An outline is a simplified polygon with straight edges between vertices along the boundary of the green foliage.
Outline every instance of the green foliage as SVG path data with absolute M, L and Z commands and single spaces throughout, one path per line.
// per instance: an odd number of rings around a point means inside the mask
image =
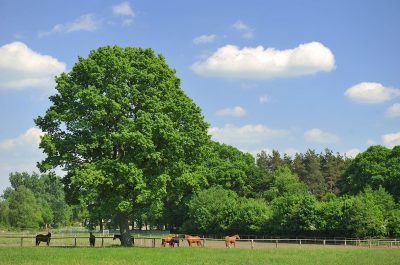
M 244 198 L 239 198 L 237 204 L 235 217 L 233 221 L 229 230 L 233 233 L 250 234 L 261 234 L 265 232 L 266 225 L 269 221 L 272 215 L 272 211 L 268 204 L 264 201 L 260 199 Z
M 314 234 L 317 229 L 320 222 L 317 207 L 317 201 L 315 197 L 311 195 L 304 195 L 298 194 L 292 195 L 288 195 L 276 198 L 272 203 L 273 211 L 273 215 L 270 226 L 273 233 L 283 235 L 305 235 Z
M 192 197 L 188 204 L 187 222 L 184 225 L 184 230 L 191 232 L 204 233 L 218 233 L 229 230 L 230 227 L 237 213 L 236 210 L 238 197 L 236 193 L 232 191 L 223 189 L 222 187 L 216 186 L 209 189 L 201 191 Z
M 45 226 L 46 224 L 50 224 L 55 227 L 64 226 L 70 224 L 71 220 L 71 210 L 66 202 L 62 183 L 60 178 L 56 176 L 47 174 L 40 174 L 34 173 L 30 174 L 26 172 L 11 172 L 9 179 L 12 187 L 5 189 L 3 196 L 6 200 L 9 200 L 10 195 L 15 191 L 22 187 L 32 192 L 39 207 L 42 217 L 39 226 Z
M 396 146 L 392 150 L 382 146 L 371 146 L 364 152 L 359 154 L 352 162 L 346 171 L 342 180 L 341 187 L 342 185 L 342 193 L 356 194 L 364 190 L 368 186 L 375 190 L 382 186 L 394 197 L 396 201 L 400 201 L 400 146 Z
M 304 184 L 300 182 L 297 176 L 293 174 L 287 166 L 282 166 L 284 167 L 280 167 L 273 173 L 271 183 L 269 189 L 265 191 L 263 196 L 267 201 L 271 201 L 276 198 L 282 196 L 286 196 L 296 194 L 307 194 L 307 188 Z
M 92 51 L 87 58 L 80 58 L 69 73 L 64 73 L 56 78 L 56 95 L 49 97 L 52 104 L 43 117 L 39 117 L 34 121 L 46 135 L 42 137 L 40 145 L 47 157 L 39 164 L 41 171 L 48 171 L 61 166 L 67 173 L 63 180 L 66 188 L 69 202 L 77 204 L 83 202 L 90 206 L 89 211 L 97 215 L 102 212 L 116 216 L 125 216 L 125 228 L 128 219 L 146 217 L 157 223 L 165 213 L 164 202 L 169 200 L 166 191 L 175 186 L 180 186 L 182 190 L 189 190 L 194 185 L 191 179 L 187 184 L 183 175 L 194 173 L 205 157 L 206 151 L 205 147 L 209 140 L 207 133 L 208 124 L 204 121 L 199 107 L 180 89 L 180 81 L 175 75 L 175 70 L 168 67 L 163 56 L 155 54 L 152 49 L 111 47 L 107 46 Z M 188 194 L 180 194 L 177 198 L 185 198 Z
M 16 190 L 12 191 L 8 199 L 9 205 L 9 221 L 11 226 L 16 228 L 25 229 L 39 229 L 39 224 L 43 222 L 42 216 L 40 211 L 39 206 L 34 196 L 33 192 L 21 186 Z

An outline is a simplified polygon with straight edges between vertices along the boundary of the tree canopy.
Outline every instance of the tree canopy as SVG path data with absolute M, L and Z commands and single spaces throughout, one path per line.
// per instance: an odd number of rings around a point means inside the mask
M 130 241 L 127 230 L 128 220 L 134 212 L 138 212 L 142 204 L 148 204 L 155 215 L 160 214 L 167 187 L 174 185 L 175 181 L 184 174 L 193 172 L 205 155 L 205 146 L 209 140 L 207 133 L 208 124 L 204 120 L 200 109 L 183 91 L 174 70 L 169 67 L 162 55 L 156 55 L 153 50 L 130 47 L 107 46 L 92 51 L 87 58 L 80 57 L 69 73 L 64 73 L 56 78 L 56 94 L 50 97 L 51 105 L 44 116 L 38 117 L 35 121 L 38 127 L 45 133 L 40 144 L 47 156 L 39 165 L 43 172 L 59 167 L 66 171 L 63 181 L 66 186 L 70 202 L 82 200 L 96 208 L 119 216 L 121 232 L 127 245 Z

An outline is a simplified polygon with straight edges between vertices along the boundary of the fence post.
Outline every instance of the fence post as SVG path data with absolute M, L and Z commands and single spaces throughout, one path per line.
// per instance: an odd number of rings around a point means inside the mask
M 326 244 L 326 240 L 324 238 L 323 242 L 323 246 L 327 245 Z
M 346 238 L 344 242 L 344 246 L 346 249 L 347 243 Z
M 152 247 L 155 248 L 155 238 L 153 238 L 152 241 Z
M 74 247 L 78 246 L 77 245 L 77 239 L 75 235 L 74 242 Z
M 102 237 L 102 240 L 101 247 L 104 247 L 104 237 Z
M 23 237 L 21 237 L 20 247 L 21 246 L 22 248 L 23 244 Z
M 278 240 L 276 240 L 276 248 L 278 248 Z
M 302 240 L 300 238 L 299 243 L 300 247 L 302 244 Z
M 251 249 L 255 248 L 254 247 L 254 241 L 255 240 L 251 239 Z

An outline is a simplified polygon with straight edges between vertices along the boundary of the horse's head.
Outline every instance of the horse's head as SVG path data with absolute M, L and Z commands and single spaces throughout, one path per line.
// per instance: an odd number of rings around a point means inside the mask
M 113 236 L 113 240 L 117 239 L 118 237 L 119 236 L 115 235 Z
M 234 237 L 237 239 L 240 239 L 240 237 L 237 233 Z
M 51 233 L 49 232 L 48 231 L 47 237 L 51 237 Z

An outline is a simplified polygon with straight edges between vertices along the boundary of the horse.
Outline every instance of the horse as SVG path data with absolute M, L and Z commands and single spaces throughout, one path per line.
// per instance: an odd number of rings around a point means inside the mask
M 121 240 L 119 241 L 122 242 L 121 237 L 121 235 L 114 234 L 113 239 L 113 240 L 117 239 Z M 134 237 L 131 237 L 131 242 L 133 246 L 134 244 Z
M 89 243 L 90 243 L 90 247 L 95 247 L 95 239 L 96 239 L 92 232 L 90 232 Z
M 226 236 L 224 237 L 225 243 L 227 248 L 230 248 L 233 243 L 234 247 L 237 245 L 235 245 L 236 239 L 240 239 L 239 235 L 235 234 L 237 235 L 230 236 Z
M 169 243 L 170 247 L 175 247 L 175 245 L 176 243 L 178 247 L 180 246 L 179 243 L 179 237 L 176 237 L 176 236 L 172 238 L 171 239 Z
M 191 247 L 193 243 L 196 243 L 198 247 L 199 246 L 203 246 L 201 238 L 198 236 L 185 235 L 185 239 L 187 240 L 190 247 Z M 183 239 L 182 240 L 183 242 Z
M 176 237 L 176 235 L 174 234 L 170 234 L 165 236 L 161 239 L 161 244 L 164 248 L 166 245 L 166 244 L 171 242 L 172 238 Z
M 51 234 L 49 231 L 47 235 L 40 234 L 36 235 L 36 246 L 39 246 L 40 242 L 46 242 L 46 243 L 48 247 L 51 239 Z

